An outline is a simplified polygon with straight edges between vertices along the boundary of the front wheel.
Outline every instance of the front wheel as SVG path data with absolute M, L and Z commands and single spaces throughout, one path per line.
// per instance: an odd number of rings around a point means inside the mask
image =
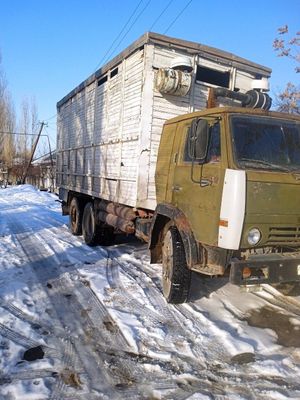
M 167 301 L 174 304 L 179 304 L 187 301 L 189 293 L 191 277 L 191 272 L 187 267 L 184 246 L 180 235 L 176 227 L 171 226 L 167 232 L 164 238 L 162 253 L 163 273 L 162 279 L 163 289 L 163 293 Z

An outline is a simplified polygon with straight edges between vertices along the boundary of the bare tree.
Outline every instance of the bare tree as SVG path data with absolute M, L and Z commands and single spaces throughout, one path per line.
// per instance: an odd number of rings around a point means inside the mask
M 1 68 L 1 55 L 0 58 L 0 164 L 2 170 L 7 169 L 12 165 L 15 154 L 15 149 L 14 140 L 13 136 L 8 133 L 13 132 L 15 125 L 15 116 L 13 104 L 11 99 L 10 94 L 7 88 L 7 83 L 3 72 Z
M 17 146 L 18 160 L 19 168 L 18 166 L 19 175 L 23 176 L 24 171 L 30 156 L 34 141 L 35 141 L 35 136 L 31 136 L 37 134 L 38 124 L 38 117 L 37 108 L 36 104 L 34 100 L 28 100 L 28 98 L 24 98 L 23 102 L 22 102 L 20 118 L 18 126 L 18 131 L 23 134 L 17 136 Z
M 288 24 L 278 29 L 278 33 L 279 37 L 275 38 L 273 43 L 273 47 L 279 57 L 286 57 L 292 60 L 295 64 L 295 70 L 296 74 L 300 72 L 300 31 L 292 36 L 289 35 Z M 300 86 L 295 84 L 291 82 L 288 82 L 285 89 L 281 93 L 277 94 L 276 98 L 277 104 L 277 110 L 290 113 L 300 114 Z

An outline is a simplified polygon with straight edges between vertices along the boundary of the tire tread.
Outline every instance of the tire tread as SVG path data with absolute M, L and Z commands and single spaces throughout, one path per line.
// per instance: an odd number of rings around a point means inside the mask
M 173 249 L 173 269 L 171 287 L 170 293 L 167 299 L 168 302 L 174 304 L 180 304 L 185 302 L 188 300 L 190 287 L 191 275 L 191 271 L 187 267 L 185 252 L 183 244 L 182 239 L 179 232 L 176 227 L 173 226 L 169 228 L 171 232 Z

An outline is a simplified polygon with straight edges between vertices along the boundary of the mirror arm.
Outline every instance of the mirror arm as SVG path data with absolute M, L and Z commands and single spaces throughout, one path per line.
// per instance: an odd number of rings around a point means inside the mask
M 194 177 L 194 169 L 195 159 L 193 156 L 192 160 L 191 173 L 191 179 L 193 183 L 200 183 L 200 181 L 195 180 Z
M 203 174 L 203 164 L 201 164 L 200 173 L 200 179 L 198 180 L 194 179 L 194 170 L 195 160 L 193 157 L 192 161 L 191 172 L 191 179 L 193 183 L 201 184 L 200 185 L 200 187 L 205 187 L 210 185 L 213 183 L 212 180 L 206 178 L 202 178 Z

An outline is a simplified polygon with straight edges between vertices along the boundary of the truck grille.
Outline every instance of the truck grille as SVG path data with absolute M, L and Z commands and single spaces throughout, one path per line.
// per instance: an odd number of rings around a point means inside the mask
M 292 227 L 270 227 L 267 242 L 267 244 L 274 245 L 291 245 L 295 246 L 296 245 L 300 245 L 300 226 L 296 226 Z

